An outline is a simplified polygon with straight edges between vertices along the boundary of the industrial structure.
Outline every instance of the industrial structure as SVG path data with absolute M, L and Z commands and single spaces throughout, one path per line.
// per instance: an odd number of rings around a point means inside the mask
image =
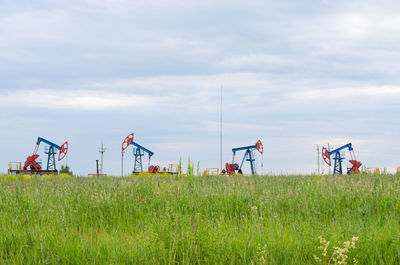
M 134 133 L 130 133 L 124 140 L 122 144 L 122 154 L 129 146 L 133 146 L 134 168 L 132 172 L 134 174 L 140 174 L 144 172 L 153 173 L 161 173 L 178 174 L 178 167 L 173 164 L 169 164 L 168 167 L 161 170 L 161 167 L 158 165 L 151 165 L 151 158 L 153 157 L 154 153 L 147 148 L 135 142 L 134 141 Z M 144 168 L 143 156 L 148 155 L 148 163 L 147 168 Z
M 15 174 L 40 175 L 51 174 L 58 174 L 56 162 L 64 159 L 67 155 L 69 146 L 67 140 L 62 146 L 38 136 L 33 154 L 27 157 L 25 162 L 10 162 L 8 168 L 8 174 Z M 130 133 L 124 140 L 122 144 L 122 162 L 121 169 L 123 177 L 123 156 L 125 151 L 129 146 L 133 146 L 133 174 L 150 173 L 182 174 L 181 163 L 177 164 L 168 164 L 168 166 L 162 168 L 158 165 L 150 165 L 154 152 L 134 141 L 134 133 Z M 232 163 L 225 163 L 225 168 L 221 172 L 216 168 L 208 168 L 203 172 L 205 176 L 224 174 L 234 175 L 237 174 L 243 174 L 243 166 L 248 162 L 249 167 L 252 175 L 257 175 L 257 164 L 256 166 L 257 157 L 256 150 L 263 156 L 263 145 L 260 139 L 254 145 L 232 148 Z M 322 150 L 322 159 L 331 167 L 333 163 L 333 174 L 346 174 L 361 173 L 360 168 L 363 164 L 357 160 L 352 143 L 349 143 L 333 150 L 323 147 Z M 101 167 L 99 168 L 98 160 L 96 160 L 96 174 L 90 174 L 88 175 L 104 176 L 103 167 L 103 155 L 105 151 L 104 144 L 99 150 L 101 154 Z M 40 145 L 45 145 L 45 151 L 47 163 L 40 161 L 38 151 Z M 372 174 L 380 174 L 381 170 L 377 168 L 372 169 L 368 168 L 364 168 L 362 172 Z M 349 164 L 345 170 L 343 164 L 345 158 L 345 153 L 347 150 L 350 154 Z M 243 151 L 244 153 L 240 160 L 235 162 L 236 156 Z M 396 171 L 400 174 L 400 166 Z
M 348 161 L 352 164 L 347 169 L 347 174 L 357 173 L 361 173 L 360 172 L 359 168 L 363 165 L 362 164 L 361 162 L 356 160 L 356 158 L 354 150 L 351 143 L 349 143 L 331 151 L 324 147 L 322 149 L 322 156 L 325 162 L 330 166 L 331 166 L 331 157 L 333 154 L 334 166 L 334 174 L 343 174 L 343 168 L 342 164 L 344 159 L 345 159 L 344 153 L 342 151 L 348 150 L 350 154 L 351 159 Z
M 231 164 L 227 163 L 226 162 L 225 169 L 221 172 L 224 174 L 226 173 L 230 175 L 233 175 L 237 173 L 239 174 L 243 174 L 242 169 L 243 166 L 245 161 L 249 162 L 251 170 L 251 174 L 254 175 L 256 174 L 256 168 L 255 163 L 256 159 L 255 154 L 256 149 L 262 156 L 263 154 L 263 145 L 261 141 L 262 140 L 258 140 L 255 145 L 247 146 L 243 147 L 235 148 L 232 149 L 233 155 L 232 162 Z M 239 152 L 240 151 L 245 151 L 245 152 L 240 165 L 237 163 L 235 163 L 235 157 L 237 152 Z
M 142 157 L 146 154 L 148 155 L 148 166 L 147 168 L 149 173 L 157 173 L 160 169 L 159 165 L 154 166 L 152 165 L 150 166 L 152 156 L 154 155 L 154 152 L 153 152 L 146 148 L 138 144 L 131 140 L 130 145 L 134 146 L 133 150 L 134 162 L 134 168 L 133 173 L 139 173 L 143 172 L 143 161 Z
M 21 162 L 9 162 L 8 174 L 23 174 L 34 175 L 55 174 L 59 174 L 56 166 L 56 155 L 58 152 L 58 162 L 65 158 L 68 152 L 68 144 L 67 140 L 63 145 L 60 146 L 50 141 L 40 137 L 38 137 L 34 151 L 32 155 L 28 156 L 23 166 Z M 42 162 L 38 160 L 40 154 L 37 154 L 39 146 L 42 143 L 46 145 L 45 154 L 47 154 L 47 163 L 46 167 L 43 167 Z
M 122 144 L 122 152 L 124 152 L 128 147 L 132 145 L 133 147 L 134 164 L 134 168 L 132 173 L 136 174 L 144 172 L 143 169 L 143 159 L 142 157 L 146 154 L 144 153 L 148 154 L 148 166 L 146 171 L 150 172 L 151 173 L 157 173 L 161 167 L 157 166 L 150 166 L 151 158 L 154 154 L 155 153 L 146 148 L 134 142 L 134 133 L 130 133 L 124 140 Z

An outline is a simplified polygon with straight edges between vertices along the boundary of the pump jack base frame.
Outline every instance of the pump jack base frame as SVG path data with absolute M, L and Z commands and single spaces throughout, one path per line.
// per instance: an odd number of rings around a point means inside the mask
M 154 175 L 167 175 L 165 174 L 174 175 L 179 175 L 179 172 L 170 172 L 166 171 L 152 172 L 142 171 L 144 172 L 131 172 L 132 175 L 144 175 L 142 174 L 147 175 L 147 174 Z
M 8 174 L 23 175 L 58 175 L 58 170 L 24 170 L 10 169 L 12 170 L 8 170 Z

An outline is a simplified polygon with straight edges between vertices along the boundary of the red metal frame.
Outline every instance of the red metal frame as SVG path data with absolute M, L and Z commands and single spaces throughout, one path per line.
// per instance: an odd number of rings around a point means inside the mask
M 25 170 L 29 169 L 30 166 L 32 168 L 30 169 L 38 170 L 42 169 L 41 168 L 37 162 L 36 163 L 36 159 L 40 156 L 38 154 L 34 154 L 34 155 L 28 157 L 24 165 L 23 169 Z
M 132 133 L 128 135 L 124 140 L 122 144 L 122 151 L 125 151 L 129 146 L 132 140 L 133 142 L 134 138 L 134 133 Z
M 331 166 L 331 158 L 328 153 L 330 152 L 324 147 L 322 149 L 322 156 L 325 162 L 330 166 Z
M 60 160 L 64 159 L 68 152 L 68 142 L 66 141 L 61 147 L 61 149 L 59 153 L 59 156 L 58 161 L 62 161 Z
M 256 144 L 257 145 L 257 149 L 262 155 L 263 153 L 263 145 L 261 141 L 262 140 L 258 140 Z

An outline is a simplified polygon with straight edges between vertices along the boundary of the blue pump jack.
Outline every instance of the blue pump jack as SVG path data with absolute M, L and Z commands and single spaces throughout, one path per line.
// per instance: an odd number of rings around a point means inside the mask
M 38 138 L 35 149 L 35 153 L 36 153 L 39 146 L 42 142 L 48 145 L 50 147 L 44 153 L 48 155 L 47 164 L 47 170 L 57 170 L 56 167 L 56 161 L 55 156 L 62 148 L 58 145 L 51 142 L 43 138 L 39 137 Z
M 325 162 L 330 166 L 331 166 L 331 155 L 334 155 L 333 159 L 334 161 L 334 174 L 343 174 L 342 163 L 344 159 L 344 158 L 341 153 L 342 150 L 348 149 L 350 153 L 351 158 L 352 159 L 348 161 L 352 164 L 352 166 L 348 168 L 346 173 L 349 174 L 356 173 L 360 173 L 359 167 L 360 168 L 362 164 L 360 161 L 357 161 L 355 155 L 354 150 L 351 143 L 342 146 L 338 148 L 331 151 L 327 150 L 324 146 L 322 152 L 322 156 Z
M 245 161 L 249 162 L 250 164 L 252 175 L 256 174 L 255 162 L 255 158 L 253 153 L 256 149 L 257 150 L 262 154 L 263 154 L 263 145 L 261 141 L 260 140 L 254 145 L 236 148 L 233 148 L 232 151 L 233 153 L 232 164 L 226 163 L 226 167 L 225 172 L 231 175 L 235 174 L 235 170 L 236 171 L 240 174 L 242 174 L 242 168 Z M 236 163 L 235 162 L 235 157 L 237 152 L 239 152 L 240 151 L 245 151 L 242 161 L 240 165 L 240 166 Z
M 34 151 L 33 155 L 28 157 L 24 165 L 24 169 L 28 169 L 29 167 L 32 169 L 37 170 L 41 170 L 42 168 L 41 164 L 35 161 L 40 156 L 36 154 L 41 143 L 48 144 L 48 149 L 44 153 L 48 155 L 47 162 L 47 166 L 46 170 L 49 171 L 57 171 L 56 164 L 56 160 L 55 156 L 59 151 L 59 156 L 58 161 L 62 160 L 66 155 L 68 151 L 68 142 L 66 142 L 61 146 L 60 146 L 45 139 L 40 137 L 38 137 Z
M 143 163 L 142 158 L 146 152 L 149 156 L 149 167 L 151 158 L 154 154 L 153 152 L 142 146 L 132 141 L 130 141 L 130 144 L 134 146 L 133 150 L 133 154 L 135 158 L 134 166 L 134 170 L 133 173 L 138 173 L 143 172 Z

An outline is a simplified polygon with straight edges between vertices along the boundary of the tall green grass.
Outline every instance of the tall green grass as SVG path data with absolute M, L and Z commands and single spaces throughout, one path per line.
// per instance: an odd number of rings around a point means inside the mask
M 356 258 L 360 264 L 400 264 L 400 181 L 397 176 L 386 175 L 376 176 L 355 175 L 351 176 L 315 176 L 245 177 L 238 176 L 192 177 L 111 178 L 19 179 L 0 178 L 0 264 L 262 264 L 315 264 L 314 255 L 320 253 L 318 236 L 322 236 L 334 246 L 338 246 L 355 236 L 360 237 L 356 247 L 349 255 L 349 262 Z

